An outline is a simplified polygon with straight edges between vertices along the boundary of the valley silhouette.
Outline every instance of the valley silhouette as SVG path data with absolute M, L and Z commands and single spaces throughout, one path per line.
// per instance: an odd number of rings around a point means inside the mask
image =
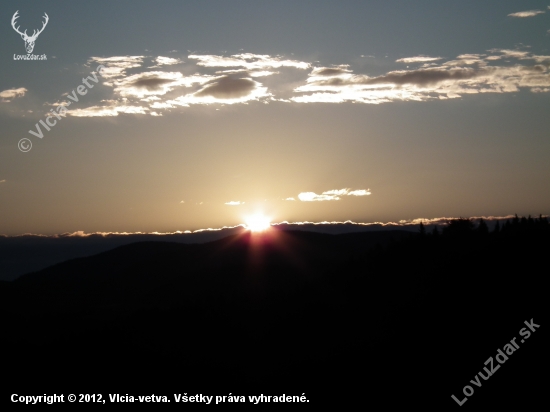
M 137 242 L 91 256 L 72 259 L 0 284 L 0 299 L 2 307 L 2 368 L 6 392 L 24 389 L 29 393 L 128 393 L 238 395 L 306 395 L 312 405 L 387 405 L 459 407 L 450 397 L 464 398 L 462 390 L 490 357 L 495 355 L 531 319 L 542 326 L 497 372 L 476 391 L 463 407 L 509 404 L 528 405 L 545 391 L 537 378 L 547 325 L 544 321 L 550 226 L 546 217 L 516 217 L 489 229 L 485 222 L 475 223 L 468 219 L 453 220 L 447 225 L 413 232 L 396 230 L 334 234 L 272 229 L 259 233 L 245 232 L 203 244 L 186 244 L 167 242 Z

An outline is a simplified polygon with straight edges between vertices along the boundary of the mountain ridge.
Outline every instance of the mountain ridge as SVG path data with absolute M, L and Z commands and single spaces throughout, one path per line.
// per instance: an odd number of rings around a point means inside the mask
M 7 373 L 37 389 L 52 384 L 74 385 L 73 376 L 90 391 L 170 391 L 174 390 L 246 393 L 305 392 L 312 401 L 351 405 L 351 398 L 344 400 L 337 394 L 360 394 L 368 387 L 377 401 L 390 400 L 397 389 L 404 399 L 422 399 L 422 404 L 449 405 L 450 393 L 458 393 L 488 357 L 514 335 L 526 319 L 540 321 L 543 311 L 543 277 L 538 274 L 534 257 L 542 256 L 549 244 L 548 228 L 541 223 L 522 225 L 519 220 L 496 234 L 460 221 L 441 234 L 403 233 L 332 235 L 302 232 L 272 231 L 268 234 L 243 234 L 200 245 L 154 242 L 128 245 L 90 257 L 68 261 L 0 286 L 4 324 L 5 362 Z M 512 377 L 542 353 L 544 331 L 531 341 L 522 361 L 507 367 L 509 385 L 520 385 Z M 116 364 L 118 373 L 96 382 L 88 371 L 110 369 Z M 496 394 L 490 385 L 475 401 L 488 406 Z M 48 371 L 59 368 L 67 378 L 47 383 Z M 522 385 L 537 385 L 523 373 Z M 430 392 L 421 392 L 422 382 L 430 382 Z

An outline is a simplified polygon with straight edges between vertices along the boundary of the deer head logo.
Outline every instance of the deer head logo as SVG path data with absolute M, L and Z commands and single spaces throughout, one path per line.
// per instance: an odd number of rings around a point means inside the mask
M 44 29 L 48 23 L 49 19 L 48 14 L 44 13 L 45 20 L 41 29 L 39 30 L 34 30 L 32 36 L 28 36 L 26 33 L 27 29 L 23 32 L 19 31 L 19 26 L 16 27 L 16 21 L 18 17 L 18 11 L 16 11 L 12 18 L 11 24 L 13 28 L 17 33 L 21 35 L 22 38 L 25 42 L 25 47 L 28 54 L 32 53 L 36 40 L 39 35 Z

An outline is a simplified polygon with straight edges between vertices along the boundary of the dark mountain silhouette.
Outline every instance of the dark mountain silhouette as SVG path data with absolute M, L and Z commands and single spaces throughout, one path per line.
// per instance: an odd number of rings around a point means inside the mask
M 22 275 L 27 273 L 41 270 L 45 268 L 70 259 L 89 256 L 106 251 L 128 244 L 147 241 L 158 241 L 182 243 L 189 244 L 209 242 L 244 232 L 244 227 L 237 227 L 200 231 L 189 233 L 146 234 L 142 233 L 121 234 L 117 233 L 75 234 L 67 233 L 53 236 L 31 235 L 30 234 L 12 237 L 0 235 L 0 280 L 13 280 Z M 287 231 L 307 231 L 311 232 L 336 234 L 371 231 L 396 230 L 395 226 L 385 226 L 377 224 L 365 225 L 350 223 L 310 224 L 295 224 L 283 223 L 277 224 L 277 229 Z M 400 230 L 415 230 L 411 227 L 404 226 Z
M 313 405 L 410 405 L 458 407 L 450 395 L 463 399 L 462 389 L 483 367 L 485 361 L 518 334 L 527 319 L 542 325 L 495 376 L 478 388 L 465 406 L 500 404 L 505 388 L 515 388 L 505 396 L 508 404 L 529 405 L 534 393 L 544 394 L 535 374 L 546 341 L 544 317 L 545 273 L 542 269 L 550 246 L 550 231 L 547 219 L 516 218 L 493 232 L 466 219 L 454 221 L 438 233 L 394 231 L 354 233 L 336 235 L 274 230 L 261 234 L 244 233 L 204 244 L 143 242 L 127 245 L 93 256 L 71 260 L 0 284 L 3 320 L 2 353 L 6 389 L 15 390 L 24 382 L 28 393 L 96 393 L 147 394 L 198 393 L 214 395 L 305 394 Z

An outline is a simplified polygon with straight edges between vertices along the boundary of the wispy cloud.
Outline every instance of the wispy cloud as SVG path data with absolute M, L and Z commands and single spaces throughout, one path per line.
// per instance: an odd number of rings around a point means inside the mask
M 491 60 L 503 58 L 526 59 L 531 55 L 528 51 L 517 50 L 503 49 L 490 49 L 489 52 L 494 53 L 499 53 L 496 55 L 486 57 L 488 58 L 486 59 Z
M 121 76 L 125 74 L 127 69 L 136 68 L 142 66 L 145 56 L 113 56 L 111 57 L 93 57 L 89 60 L 95 62 L 105 65 L 105 67 L 102 71 L 102 77 L 107 79 Z
M 20 87 L 22 88 L 18 88 L 8 89 L 0 92 L 0 97 L 2 100 L 2 102 L 10 102 L 12 98 L 23 97 L 28 90 L 26 88 Z
M 492 49 L 483 54 L 464 53 L 452 59 L 420 55 L 396 59 L 397 63 L 420 63 L 411 69 L 401 69 L 376 74 L 356 72 L 347 64 L 322 65 L 275 56 L 246 53 L 227 56 L 190 54 L 185 64 L 181 59 L 161 56 L 128 56 L 92 57 L 87 65 L 100 64 L 105 66 L 100 87 L 102 100 L 87 100 L 67 114 L 77 117 L 110 117 L 127 114 L 162 116 L 165 112 L 197 105 L 263 103 L 280 102 L 285 104 L 308 103 L 354 103 L 377 104 L 399 101 L 420 101 L 452 99 L 479 93 L 510 93 L 523 89 L 538 93 L 547 92 L 550 88 L 550 56 L 538 55 L 526 50 Z M 25 95 L 26 88 L 4 90 L 0 95 L 2 99 L 11 99 Z
M 348 65 L 341 65 L 337 67 L 324 67 L 314 68 L 311 73 L 312 76 L 329 76 L 327 77 L 346 74 L 351 72 Z
M 522 11 L 509 14 L 507 15 L 510 17 L 522 18 L 533 17 L 539 14 L 544 14 L 545 12 L 546 11 L 538 10 L 529 10 L 525 11 Z
M 354 196 L 364 196 L 369 195 L 371 194 L 370 189 L 366 190 L 362 189 L 360 190 L 356 190 L 348 192 L 347 195 Z
M 147 114 L 149 108 L 138 106 L 112 105 L 110 106 L 94 106 L 86 108 L 80 109 L 74 109 L 67 112 L 70 115 L 76 117 L 101 117 L 118 116 L 119 113 L 134 114 Z
M 365 189 L 349 191 L 351 190 L 349 188 L 339 189 L 326 191 L 320 194 L 320 195 L 313 192 L 303 192 L 298 195 L 299 200 L 304 201 L 323 201 L 340 200 L 341 196 L 365 196 L 371 194 L 370 189 L 364 190 Z
M 156 65 L 151 67 L 152 68 L 160 67 L 164 65 L 173 65 L 182 63 L 181 59 L 167 57 L 159 56 L 155 59 L 155 60 L 157 64 Z
M 520 88 L 537 89 L 550 87 L 550 75 L 547 64 L 550 60 L 550 56 L 542 56 L 519 50 L 493 49 L 491 55 L 471 54 L 463 54 L 452 60 L 433 66 L 409 70 L 399 70 L 373 77 L 365 74 L 344 73 L 329 78 L 317 75 L 312 71 L 305 84 L 297 87 L 295 91 L 298 95 L 291 98 L 292 101 L 304 103 L 322 102 L 331 103 L 354 102 L 376 104 L 394 101 L 422 101 L 436 99 L 458 98 L 466 94 L 517 92 Z M 507 64 L 494 65 L 494 63 L 507 59 L 520 60 L 513 65 Z
M 259 77 L 265 77 L 280 73 L 275 71 L 263 70 L 253 71 L 242 69 L 232 69 L 230 70 L 219 70 L 215 72 L 215 74 L 220 75 L 238 74 L 242 76 Z
M 194 59 L 198 61 L 197 65 L 207 67 L 241 67 L 250 70 L 263 70 L 272 68 L 289 67 L 300 69 L 307 69 L 310 67 L 310 63 L 284 59 L 278 56 L 261 55 L 249 53 L 243 53 L 241 54 L 232 55 L 228 57 L 216 55 L 199 55 L 193 54 L 188 56 L 189 59 Z
M 436 57 L 420 56 L 416 56 L 414 57 L 410 57 L 398 59 L 397 58 L 396 62 L 403 63 L 410 63 L 427 62 L 431 62 L 443 59 L 440 57 Z
M 11 236 L 0 234 L 1 238 L 29 238 L 33 237 L 57 239 L 58 238 L 74 238 L 97 237 L 111 238 L 118 237 L 126 237 L 138 235 L 150 235 L 154 237 L 173 236 L 184 236 L 192 233 L 211 232 L 217 232 L 229 229 L 246 229 L 245 224 L 239 224 L 234 226 L 225 226 L 218 228 L 207 228 L 203 229 L 166 232 L 93 232 L 87 233 L 83 231 L 67 232 L 59 234 L 49 235 L 27 233 L 19 235 Z M 405 220 L 385 222 L 355 222 L 350 220 L 342 221 L 323 221 L 319 222 L 305 221 L 290 222 L 286 221 L 270 223 L 273 226 L 304 226 L 309 225 L 316 226 L 347 225 L 373 229 L 384 228 L 390 229 L 398 227 L 411 228 L 416 226 L 422 223 L 426 226 L 431 225 L 444 226 L 454 220 L 461 219 L 456 217 L 438 217 L 436 218 L 418 218 Z M 513 219 L 515 215 L 509 215 L 505 216 L 484 216 L 470 217 L 469 219 L 475 222 L 481 219 L 487 222 L 500 222 Z M 550 216 L 542 214 L 542 218 L 549 218 Z
M 123 97 L 134 96 L 142 98 L 151 95 L 164 95 L 177 87 L 190 87 L 195 84 L 203 84 L 212 79 L 212 76 L 200 75 L 184 76 L 179 72 L 170 72 L 154 71 L 141 73 L 126 77 L 113 83 L 115 93 Z
M 4 179 L 2 180 L 0 180 L 0 183 L 4 183 L 7 181 Z
M 277 67 L 298 67 L 307 68 L 310 64 L 264 55 L 242 54 L 228 57 L 211 55 L 190 55 L 189 59 L 198 61 L 190 63 L 200 70 L 191 75 L 186 75 L 178 71 L 145 71 L 130 75 L 126 75 L 126 70 L 141 67 L 146 57 L 142 56 L 118 56 L 107 58 L 93 58 L 89 60 L 106 65 L 107 81 L 103 84 L 113 88 L 113 97 L 118 103 L 102 110 L 96 108 L 92 110 L 82 109 L 76 115 L 113 116 L 125 111 L 117 107 L 141 106 L 142 110 L 135 110 L 136 113 L 148 113 L 152 115 L 161 115 L 160 111 L 180 106 L 187 107 L 194 104 L 211 104 L 215 103 L 228 104 L 241 103 L 268 98 L 272 96 L 262 84 L 252 78 L 269 76 L 277 72 L 262 69 Z M 183 63 L 178 59 L 159 56 L 153 60 L 158 64 L 149 68 Z M 228 67 L 233 69 L 218 71 L 214 73 L 200 73 L 210 67 Z M 132 98 L 139 98 L 139 101 L 126 101 Z
M 228 201 L 230 202 L 226 202 L 225 205 L 234 206 L 240 205 L 245 203 L 244 202 L 238 201 Z
M 242 103 L 261 99 L 272 96 L 262 84 L 252 79 L 229 76 L 222 76 L 204 84 L 202 88 L 196 92 L 183 95 L 166 102 L 173 106 L 188 106 L 194 104 L 212 104 L 216 103 L 231 104 Z
M 447 226 L 450 222 L 463 218 L 451 217 L 438 217 L 436 218 L 418 218 L 405 220 L 385 222 L 371 222 L 367 223 L 359 222 L 355 222 L 350 220 L 342 221 L 324 221 L 320 222 L 302 221 L 289 222 L 285 221 L 271 224 L 274 226 L 324 226 L 341 225 L 362 227 L 366 229 L 371 228 L 377 230 L 382 228 L 387 229 L 400 228 L 414 228 L 420 225 L 420 223 L 426 226 Z M 514 215 L 509 215 L 505 216 L 484 216 L 470 217 L 469 219 L 477 223 L 481 219 L 487 222 L 497 222 L 509 220 L 514 218 Z M 548 218 L 548 215 L 542 215 L 543 217 Z

